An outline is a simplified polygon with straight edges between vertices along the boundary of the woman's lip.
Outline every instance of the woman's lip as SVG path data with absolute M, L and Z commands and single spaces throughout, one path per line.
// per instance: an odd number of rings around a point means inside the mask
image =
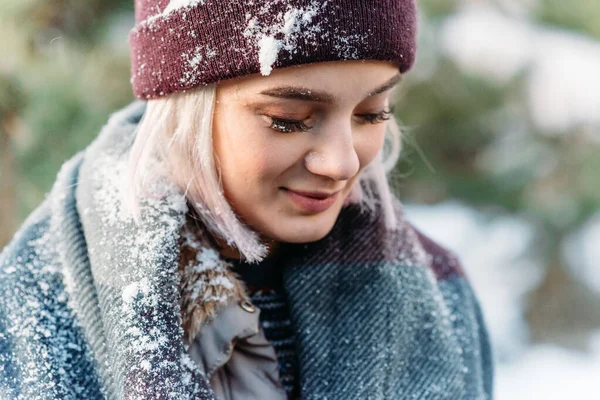
M 287 188 L 283 188 L 286 194 L 296 206 L 310 213 L 320 213 L 330 208 L 335 202 L 339 196 L 339 192 L 332 193 L 330 194 L 322 192 L 311 192 L 295 191 Z
M 284 188 L 284 189 L 295 193 L 303 196 L 318 199 L 325 199 L 336 195 L 338 192 L 329 193 L 323 192 L 311 192 L 294 190 L 286 188 Z

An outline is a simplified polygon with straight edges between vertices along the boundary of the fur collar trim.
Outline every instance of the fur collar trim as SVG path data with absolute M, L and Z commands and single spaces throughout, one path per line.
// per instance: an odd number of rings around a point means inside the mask
M 181 281 L 180 290 L 180 301 L 182 321 L 187 340 L 191 342 L 199 332 L 203 325 L 211 321 L 225 304 L 232 302 L 249 301 L 244 284 L 232 271 L 231 265 L 220 257 L 218 252 L 212 248 L 204 230 L 199 227 L 192 218 L 188 218 L 187 223 L 183 226 L 180 241 L 181 254 L 180 252 L 179 272 Z

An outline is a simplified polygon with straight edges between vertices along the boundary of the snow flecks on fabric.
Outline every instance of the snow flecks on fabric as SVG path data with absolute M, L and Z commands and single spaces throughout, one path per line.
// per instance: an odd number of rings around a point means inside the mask
M 193 7 L 199 5 L 204 5 L 206 0 L 171 0 L 164 10 L 146 19 L 145 24 L 151 23 L 159 19 L 166 18 L 172 13 L 179 10 Z
M 122 206 L 122 201 L 117 204 L 113 203 L 113 199 L 124 196 L 124 189 L 126 182 L 126 165 L 120 164 L 111 169 L 110 185 L 105 185 L 102 191 L 96 192 L 95 201 L 98 206 L 101 207 L 102 211 L 101 215 L 103 224 L 114 225 L 120 221 L 126 219 L 128 215 Z M 105 158 L 103 165 L 97 166 L 101 169 L 109 165 L 114 160 L 111 158 Z
M 208 45 L 204 46 L 197 46 L 192 53 L 181 53 L 184 68 L 183 75 L 179 82 L 184 85 L 194 84 L 197 79 L 201 78 L 203 65 L 217 54 L 215 50 Z
M 57 176 L 56 182 L 49 197 L 52 200 L 50 205 L 52 212 L 49 230 L 55 238 L 63 238 L 69 236 L 65 229 L 65 220 L 72 216 L 64 215 L 70 211 L 71 215 L 75 210 L 74 207 L 70 209 L 66 204 L 71 200 L 72 185 L 76 184 L 73 169 L 80 164 L 83 154 L 81 152 L 63 165 Z M 78 311 L 72 295 L 76 289 L 75 281 L 72 275 L 71 269 L 61 267 L 62 282 L 66 290 L 65 295 L 68 299 L 70 308 L 76 313 Z M 63 265 L 67 265 L 67 260 L 63 258 L 68 252 L 66 246 L 68 246 L 67 240 L 54 240 L 54 245 Z M 34 246 L 44 247 L 45 243 L 30 243 Z M 66 296 L 68 292 L 69 296 Z
M 163 12 L 163 15 L 167 15 L 172 12 L 179 9 L 192 7 L 199 4 L 204 5 L 205 1 L 206 0 L 171 0 Z
M 119 398 L 168 398 L 178 399 L 213 398 L 198 368 L 191 368 L 183 359 L 185 352 L 178 300 L 179 278 L 177 274 L 180 232 L 187 212 L 185 197 L 178 187 L 158 171 L 166 171 L 159 159 L 151 160 L 153 167 L 146 186 L 147 194 L 140 202 L 140 220 L 136 222 L 126 203 L 126 180 L 130 150 L 135 134 L 135 125 L 128 123 L 127 115 L 118 115 L 110 120 L 108 125 L 88 149 L 81 170 L 82 177 L 77 195 L 78 207 L 83 210 L 81 221 L 88 242 L 93 244 L 88 251 L 106 337 L 108 357 L 104 366 L 114 379 L 108 392 Z M 181 380 L 187 375 L 186 383 Z
M 432 265 L 432 259 L 420 243 L 417 233 L 410 227 L 406 224 L 402 224 L 396 232 L 397 236 L 396 240 L 403 245 L 401 247 L 396 253 L 395 260 L 406 266 L 419 266 Z M 394 208 L 397 215 L 403 215 L 402 205 L 398 202 L 394 202 Z M 435 276 L 432 274 L 430 280 L 435 280 Z
M 101 282 L 113 287 L 119 287 L 142 279 L 148 271 L 144 270 L 167 256 L 163 244 L 176 241 L 187 210 L 184 196 L 166 177 L 156 176 L 152 182 L 147 185 L 149 195 L 141 201 L 139 227 L 134 220 L 133 215 L 125 202 L 128 166 L 127 142 L 131 139 L 124 138 L 125 148 L 118 150 L 114 148 L 97 155 L 94 161 L 93 171 L 89 175 L 91 188 L 86 192 L 91 195 L 86 208 L 89 212 L 81 217 L 84 221 L 95 217 L 102 224 L 98 232 L 104 235 L 97 241 L 100 245 L 89 249 L 92 260 L 97 256 L 98 260 L 93 267 L 99 269 L 98 278 Z M 153 170 L 160 170 L 160 161 L 155 161 Z M 105 251 L 108 247 L 112 251 Z
M 313 22 L 318 13 L 327 7 L 328 1 L 321 2 L 315 1 L 305 8 L 299 8 L 288 5 L 285 13 L 278 13 L 275 21 L 270 23 L 263 22 L 264 16 L 270 13 L 271 6 L 280 2 L 275 1 L 264 6 L 257 15 L 246 14 L 247 25 L 243 35 L 255 41 L 258 52 L 261 74 L 266 76 L 270 74 L 282 50 L 286 51 L 290 54 L 295 54 L 298 50 L 297 46 L 299 38 L 316 40 L 321 29 L 320 24 Z
M 367 34 L 353 34 L 351 35 L 338 35 L 335 39 L 333 48 L 337 52 L 339 57 L 345 59 L 360 59 L 360 54 L 359 45 L 369 38 Z
M 89 398 L 89 388 L 78 379 L 82 375 L 88 375 L 91 383 L 95 376 L 91 368 L 91 355 L 81 337 L 77 335 L 78 323 L 68 303 L 69 298 L 63 285 L 62 266 L 56 253 L 61 244 L 56 233 L 50 229 L 49 213 L 51 202 L 45 202 L 28 220 L 29 229 L 18 233 L 19 242 L 24 238 L 29 238 L 23 247 L 12 249 L 10 244 L 0 256 L 0 285 L 4 290 L 0 299 L 0 310 L 10 310 L 10 315 L 0 315 L 0 377 L 0 399 L 34 399 L 42 395 L 51 398 Z M 15 382 L 4 381 L 18 370 L 19 383 L 18 392 L 14 392 Z M 29 343 L 40 343 L 30 347 Z M 17 257 L 11 251 L 16 251 Z
M 140 282 L 134 282 L 126 286 L 123 290 L 122 295 L 123 305 L 126 307 L 131 305 L 135 299 L 139 294 L 144 295 L 148 295 L 150 291 L 149 283 L 147 278 L 143 278 Z

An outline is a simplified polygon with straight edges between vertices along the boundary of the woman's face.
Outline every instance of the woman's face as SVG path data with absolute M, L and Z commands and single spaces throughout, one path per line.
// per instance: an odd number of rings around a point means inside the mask
M 330 232 L 353 185 L 357 180 L 361 171 L 373 160 L 381 149 L 386 128 L 386 120 L 390 117 L 388 100 L 391 89 L 400 79 L 398 69 L 391 64 L 377 61 L 346 61 L 313 64 L 276 70 L 267 77 L 256 75 L 220 82 L 217 88 L 217 97 L 213 122 L 213 138 L 217 167 L 220 172 L 225 196 L 240 219 L 268 240 L 279 242 L 301 243 L 319 240 Z

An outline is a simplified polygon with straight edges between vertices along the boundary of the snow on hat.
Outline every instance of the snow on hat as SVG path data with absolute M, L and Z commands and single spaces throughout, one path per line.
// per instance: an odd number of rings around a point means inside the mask
M 316 62 L 357 59 L 383 60 L 396 64 L 401 72 L 407 71 L 414 62 L 416 46 L 416 0 L 135 0 L 136 24 L 130 34 L 133 90 L 136 96 L 143 99 L 157 98 L 174 92 L 179 92 L 222 80 L 257 73 L 269 75 L 272 69 Z

